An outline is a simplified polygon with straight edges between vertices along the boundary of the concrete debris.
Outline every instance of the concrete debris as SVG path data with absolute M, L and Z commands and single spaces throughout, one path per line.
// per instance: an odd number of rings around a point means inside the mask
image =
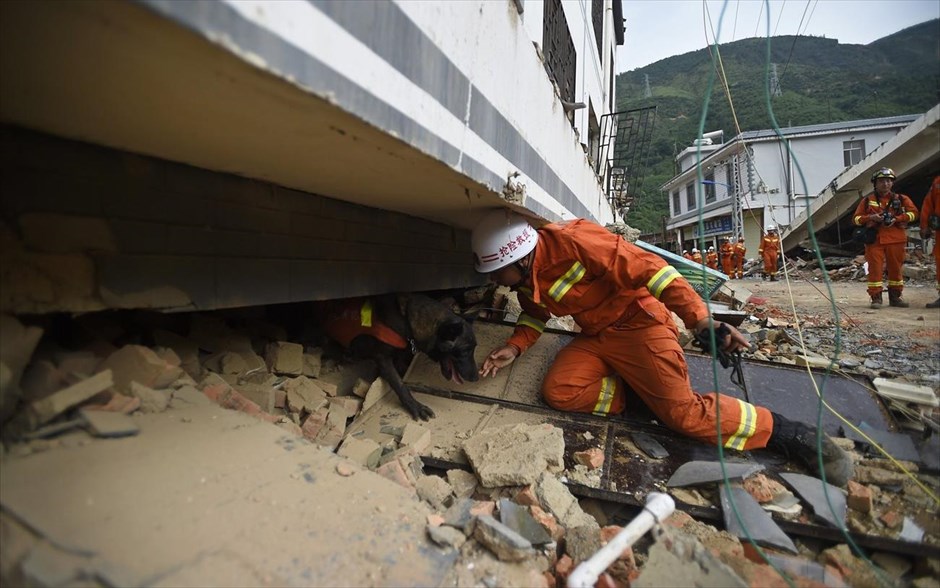
M 528 485 L 539 479 L 545 471 L 558 472 L 563 469 L 564 443 L 561 429 L 547 424 L 533 426 L 522 424 L 490 428 L 480 432 L 469 439 L 463 444 L 463 449 L 482 484 L 488 487 Z

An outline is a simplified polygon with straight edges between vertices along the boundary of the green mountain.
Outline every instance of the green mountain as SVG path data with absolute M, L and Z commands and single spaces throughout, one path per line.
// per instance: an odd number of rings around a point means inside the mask
M 866 45 L 841 44 L 835 39 L 804 36 L 783 36 L 770 38 L 770 63 L 775 64 L 781 93 L 770 102 L 779 127 L 808 125 L 925 112 L 940 102 L 940 18 L 902 30 Z M 627 223 L 646 232 L 662 229 L 662 215 L 670 213 L 666 196 L 658 188 L 676 174 L 674 157 L 696 138 L 712 70 L 717 70 L 703 132 L 723 130 L 726 140 L 737 134 L 734 117 L 719 77 L 721 72 L 713 47 L 668 58 L 616 76 L 617 111 L 653 106 L 657 108 L 648 159 L 633 207 L 627 215 Z M 719 45 L 720 61 L 727 79 L 738 125 L 742 131 L 773 128 L 764 93 L 772 70 L 767 65 L 768 39 L 752 38 Z M 644 98 L 645 78 L 648 74 L 652 97 Z

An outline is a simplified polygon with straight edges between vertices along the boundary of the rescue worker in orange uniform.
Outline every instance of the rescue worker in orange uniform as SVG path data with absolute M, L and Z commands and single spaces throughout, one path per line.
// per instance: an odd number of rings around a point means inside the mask
M 907 225 L 916 221 L 917 208 L 908 196 L 895 193 L 892 189 L 896 176 L 891 168 L 881 168 L 872 175 L 871 181 L 874 187 L 874 193 L 863 198 L 859 203 L 853 215 L 854 225 L 878 228 L 875 243 L 865 244 L 865 255 L 868 266 L 867 291 L 871 299 L 870 307 L 877 309 L 883 305 L 883 275 L 887 264 L 889 305 L 893 307 L 909 307 L 908 303 L 901 298 L 904 284 L 902 270 L 907 239 Z
M 689 254 L 688 250 L 683 250 L 682 255 L 682 257 L 686 259 L 687 260 L 692 260 L 692 256 L 693 255 Z
M 712 269 L 717 270 L 718 266 L 718 255 L 715 251 L 713 246 L 708 248 L 706 256 L 706 266 Z
M 778 270 L 778 260 L 780 253 L 780 239 L 775 225 L 769 225 L 767 233 L 763 237 L 758 250 L 759 255 L 761 255 L 764 263 L 764 279 L 768 278 L 772 281 L 776 281 L 776 274 Z
M 733 253 L 734 248 L 733 246 L 731 237 L 727 237 L 720 247 L 720 252 L 721 266 L 723 273 L 732 278 L 734 269 Z
M 697 248 L 693 248 L 691 258 L 693 262 L 700 264 L 702 264 L 703 260 L 702 255 Z
M 933 180 L 931 187 L 923 203 L 920 213 L 920 235 L 925 241 L 932 234 L 934 240 L 932 253 L 935 260 L 938 297 L 935 301 L 926 304 L 926 308 L 940 308 L 940 176 L 936 176 Z
M 734 244 L 733 250 L 734 264 L 734 278 L 741 279 L 743 278 L 743 266 L 745 259 L 747 249 L 746 248 L 744 236 L 738 238 L 738 242 Z
M 817 469 L 816 429 L 728 395 L 712 393 L 701 395 L 692 391 L 687 366 L 671 312 L 678 314 L 687 327 L 699 333 L 723 324 L 711 321 L 703 301 L 679 272 L 660 257 L 642 249 L 594 223 L 581 219 L 549 224 L 536 230 L 523 218 L 505 209 L 488 213 L 472 232 L 471 241 L 477 272 L 489 274 L 490 280 L 516 291 L 522 311 L 508 340 L 485 358 L 480 373 L 484 376 L 496 374 L 535 344 L 551 316 L 572 316 L 582 331 L 557 354 L 542 383 L 542 398 L 555 409 L 606 416 L 623 412 L 627 387 L 631 388 L 668 428 L 712 445 L 720 438 L 723 446 L 740 450 L 767 448 L 799 458 L 813 470 Z M 832 483 L 844 485 L 852 473 L 851 459 L 826 436 L 822 436 L 825 477 Z M 716 343 L 729 352 L 748 348 L 747 340 L 733 327 L 727 326 L 728 334 Z M 720 404 L 720 423 L 716 415 Z

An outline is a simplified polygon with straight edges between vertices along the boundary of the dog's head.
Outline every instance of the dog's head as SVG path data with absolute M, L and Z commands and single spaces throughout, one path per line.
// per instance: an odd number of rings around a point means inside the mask
M 445 321 L 438 326 L 433 348 L 426 352 L 429 357 L 439 363 L 443 377 L 456 383 L 461 384 L 466 381 L 473 382 L 479 379 L 478 369 L 474 356 L 477 343 L 470 323 L 464 318 L 454 315 L 453 319 Z

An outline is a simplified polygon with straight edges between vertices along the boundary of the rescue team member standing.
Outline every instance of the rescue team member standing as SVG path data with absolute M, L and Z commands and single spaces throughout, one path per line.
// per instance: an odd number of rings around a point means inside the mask
M 683 250 L 682 255 L 683 258 L 687 260 L 692 260 L 692 258 L 691 254 L 689 254 L 687 250 Z
M 763 236 L 758 252 L 762 257 L 764 265 L 764 280 L 768 277 L 772 281 L 776 281 L 776 274 L 778 270 L 778 260 L 780 252 L 780 239 L 777 233 L 776 225 L 769 225 L 767 234 Z
M 732 237 L 727 237 L 720 247 L 721 266 L 723 272 L 730 277 L 733 277 L 734 267 Z
M 703 262 L 702 255 L 697 248 L 693 248 L 692 253 L 692 261 L 695 263 L 701 264 Z
M 706 265 L 711 269 L 717 270 L 718 266 L 718 254 L 715 252 L 714 247 L 709 247 L 706 256 Z
M 933 180 L 932 185 L 923 203 L 920 213 L 920 236 L 926 240 L 933 233 L 934 243 L 932 253 L 935 259 L 938 297 L 935 301 L 926 304 L 926 308 L 940 308 L 940 176 L 936 176 Z
M 916 207 L 908 196 L 894 193 L 892 189 L 896 176 L 891 168 L 881 168 L 872 175 L 871 181 L 874 187 L 874 193 L 860 200 L 853 216 L 854 225 L 878 229 L 875 242 L 865 245 L 865 257 L 868 264 L 867 290 L 871 300 L 870 308 L 880 308 L 883 303 L 883 275 L 887 264 L 889 305 L 893 307 L 909 307 L 908 303 L 902 299 L 903 281 L 902 269 L 907 239 L 907 225 L 916 219 Z
M 675 431 L 707 443 L 717 444 L 719 427 L 724 447 L 740 450 L 767 448 L 802 459 L 813 471 L 817 468 L 816 430 L 736 398 L 713 393 L 700 395 L 692 391 L 685 359 L 671 311 L 679 315 L 687 327 L 701 333 L 710 327 L 707 307 L 688 282 L 659 256 L 649 253 L 592 222 L 581 219 L 550 224 L 536 230 L 523 218 L 504 210 L 489 212 L 473 231 L 471 238 L 477 272 L 489 274 L 491 280 L 517 292 L 522 311 L 506 344 L 493 350 L 482 363 L 481 376 L 493 375 L 510 364 L 536 342 L 550 317 L 571 315 L 582 330 L 571 343 L 559 351 L 542 384 L 543 399 L 555 409 L 606 416 L 624 411 L 626 388 L 630 387 L 664 424 Z M 827 436 L 823 436 L 823 454 L 826 477 L 830 482 L 844 486 L 851 474 L 851 460 Z M 734 327 L 728 326 L 729 334 L 717 343 L 729 351 L 749 348 L 747 341 Z M 716 419 L 716 407 L 720 403 L 721 422 Z
M 746 248 L 744 236 L 743 235 L 733 247 L 734 257 L 734 275 L 731 277 L 739 279 L 743 278 L 743 265 L 745 260 Z

